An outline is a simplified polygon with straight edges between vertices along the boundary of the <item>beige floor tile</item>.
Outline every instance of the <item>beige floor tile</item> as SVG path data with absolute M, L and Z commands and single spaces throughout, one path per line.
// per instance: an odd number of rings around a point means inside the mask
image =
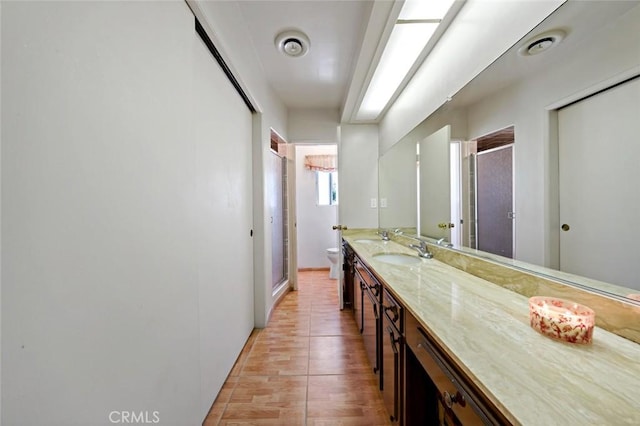
M 219 424 L 246 424 L 249 420 L 250 424 L 267 424 L 300 425 L 304 424 L 306 403 L 303 401 L 294 401 L 292 402 L 254 403 L 229 403 L 223 414 Z
M 390 425 L 390 420 L 385 408 L 379 404 L 371 405 L 358 402 L 344 401 L 346 402 L 326 401 L 309 401 L 307 411 L 307 425 L 324 424 L 363 425 Z
M 251 403 L 260 404 L 283 403 L 296 401 L 301 402 L 306 401 L 308 376 L 244 376 L 238 380 L 228 403 Z
M 282 425 L 286 426 L 325 425 L 329 426 L 350 425 L 376 426 L 390 424 L 378 387 L 377 378 L 373 373 L 351 311 L 340 311 L 338 307 L 337 282 L 328 278 L 328 271 L 299 272 L 299 289 L 288 293 L 275 309 L 266 328 L 252 333 L 203 425 Z

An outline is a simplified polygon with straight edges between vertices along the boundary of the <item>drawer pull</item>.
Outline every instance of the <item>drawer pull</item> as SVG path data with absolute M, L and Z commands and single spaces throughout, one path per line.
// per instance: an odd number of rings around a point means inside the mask
M 397 322 L 398 318 L 399 318 L 397 306 L 384 306 L 385 313 L 386 312 L 390 312 L 394 315 L 393 316 L 391 319 L 392 322 Z
M 458 403 L 463 408 L 466 404 L 464 397 L 460 392 L 456 392 L 455 395 L 451 395 L 448 391 L 444 391 L 443 394 L 443 399 L 445 403 L 446 406 L 451 409 L 452 408 L 454 404 Z
M 398 353 L 398 346 L 397 346 L 400 341 L 399 337 L 398 339 L 395 338 L 395 334 L 393 330 L 389 325 L 387 328 L 387 332 L 389 336 L 393 352 L 397 355 Z

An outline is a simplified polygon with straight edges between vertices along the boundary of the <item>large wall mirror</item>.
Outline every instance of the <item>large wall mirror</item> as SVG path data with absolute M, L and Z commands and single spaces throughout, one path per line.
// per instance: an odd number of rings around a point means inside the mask
M 640 292 L 640 258 L 633 244 L 640 239 L 640 230 L 635 223 L 640 215 L 639 166 L 640 144 L 636 143 L 640 126 L 640 1 L 568 1 L 455 95 L 444 105 L 380 157 L 380 227 L 414 229 L 422 235 L 452 242 L 455 249 L 486 257 L 620 298 L 631 300 Z M 436 195 L 427 192 L 428 182 L 437 184 L 444 199 L 451 200 L 449 215 L 433 212 L 433 205 L 444 206 L 446 202 L 431 202 Z M 432 138 L 445 133 L 451 149 L 427 154 Z M 479 199 L 500 185 L 511 192 L 483 202 Z M 484 206 L 503 204 L 501 213 L 483 213 Z M 423 171 L 440 171 L 440 178 L 422 176 Z M 487 245 L 487 234 L 498 237 L 497 245 Z M 501 223 L 487 227 L 487 220 L 499 216 Z M 558 42 L 545 50 L 550 40 Z M 456 190 L 461 200 L 455 200 Z

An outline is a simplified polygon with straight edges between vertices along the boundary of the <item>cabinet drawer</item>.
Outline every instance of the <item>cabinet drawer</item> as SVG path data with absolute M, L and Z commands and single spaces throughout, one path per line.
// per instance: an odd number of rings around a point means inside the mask
M 452 364 L 436 345 L 413 316 L 407 313 L 405 318 L 406 336 L 406 342 L 409 347 L 432 381 L 438 391 L 440 402 L 446 414 L 452 412 L 462 425 L 505 425 L 510 424 L 499 411 L 489 403 L 487 399 L 476 390 L 469 379 Z

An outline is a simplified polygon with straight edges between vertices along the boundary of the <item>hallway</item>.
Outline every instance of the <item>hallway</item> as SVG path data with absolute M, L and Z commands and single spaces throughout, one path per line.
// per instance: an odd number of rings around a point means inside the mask
M 389 425 L 388 418 L 351 311 L 339 311 L 336 281 L 328 279 L 328 271 L 299 272 L 299 290 L 288 293 L 274 311 L 267 328 L 253 331 L 203 425 L 208 426 L 234 424 L 327 425 Z

